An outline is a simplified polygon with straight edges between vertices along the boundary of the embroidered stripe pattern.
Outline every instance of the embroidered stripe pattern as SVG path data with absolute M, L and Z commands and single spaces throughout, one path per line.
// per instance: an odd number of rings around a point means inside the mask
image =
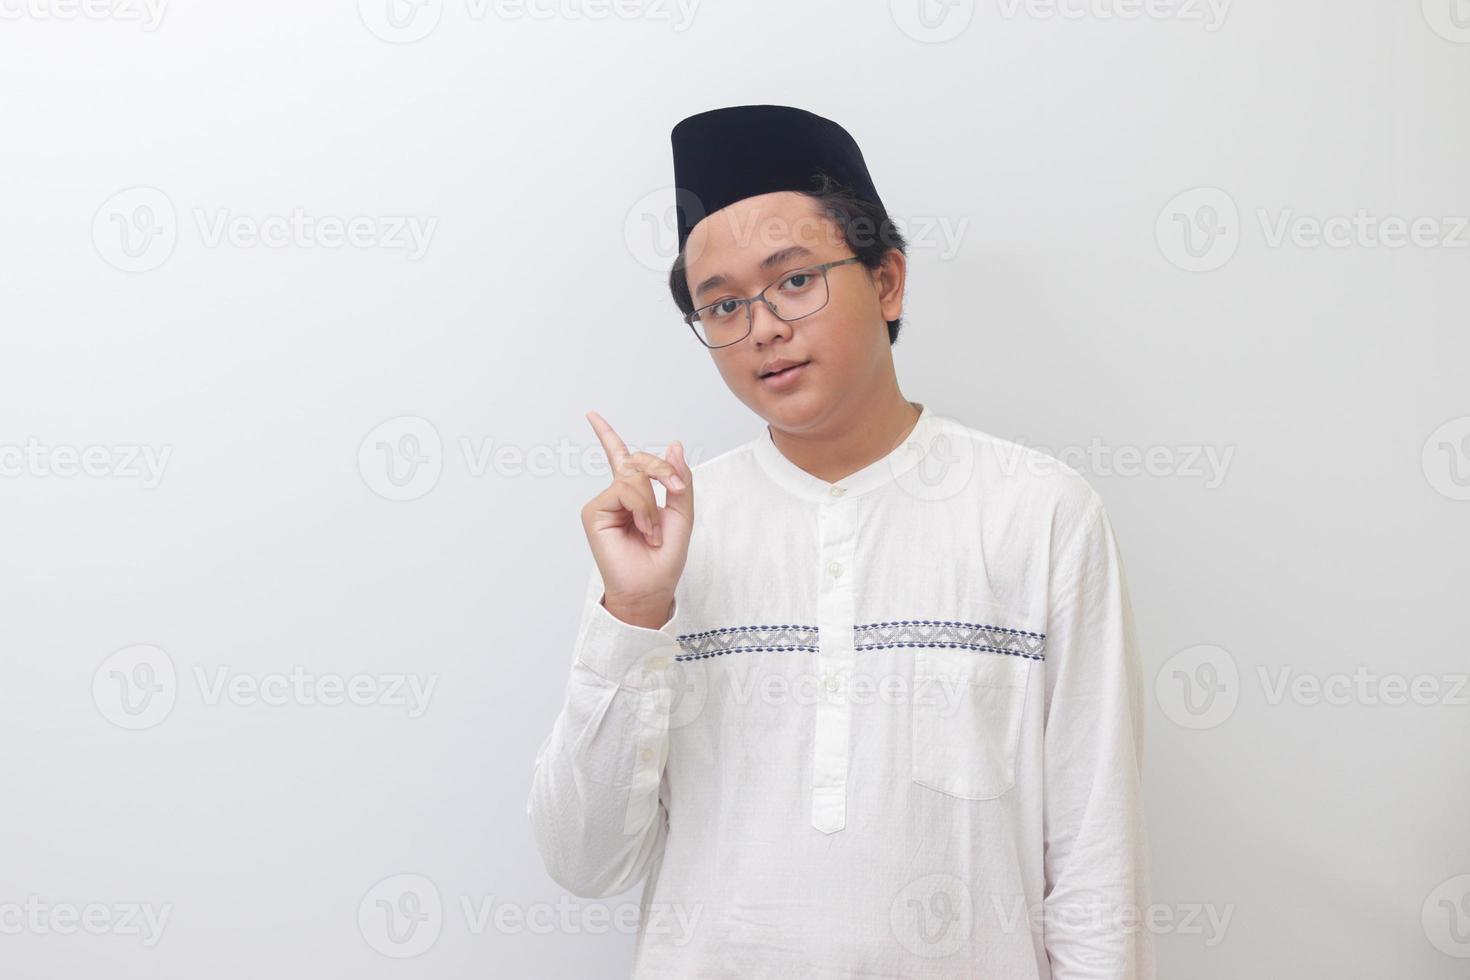
M 887 649 L 894 647 L 939 647 L 964 649 L 1015 656 L 1036 660 L 1044 660 L 1045 634 L 988 625 L 938 620 L 903 620 L 854 626 L 855 650 Z
M 675 657 L 676 662 L 709 658 L 735 652 L 818 652 L 818 628 L 813 626 L 783 625 L 758 625 L 753 626 L 729 627 L 679 635 L 678 640 L 684 652 Z

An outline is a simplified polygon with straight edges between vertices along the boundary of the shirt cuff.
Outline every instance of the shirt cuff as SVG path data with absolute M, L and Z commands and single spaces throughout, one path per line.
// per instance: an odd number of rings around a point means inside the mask
M 628 624 L 614 615 L 602 604 L 600 595 L 592 603 L 577 654 L 578 660 L 607 681 L 631 687 L 642 687 L 646 681 L 648 672 L 658 674 L 670 667 L 680 649 L 677 628 L 679 614 L 678 599 L 673 599 L 673 607 L 668 621 L 657 629 Z

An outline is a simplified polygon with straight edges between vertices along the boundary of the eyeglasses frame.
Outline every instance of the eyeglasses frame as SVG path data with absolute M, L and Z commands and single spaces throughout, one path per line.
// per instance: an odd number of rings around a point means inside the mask
M 730 302 L 729 298 L 721 299 L 704 305 L 684 316 L 684 320 L 701 344 L 710 349 L 721 349 L 740 343 L 753 332 L 753 306 L 757 300 L 765 304 L 772 314 L 785 322 L 792 322 L 814 314 L 825 308 L 831 298 L 831 288 L 827 273 L 832 268 L 862 261 L 860 256 L 850 256 L 845 258 L 811 266 L 805 266 L 785 271 L 754 296 L 738 300 L 745 308 L 747 319 L 747 331 L 739 338 L 726 344 L 714 345 L 708 343 L 694 325 L 699 313 L 721 303 Z M 765 295 L 767 291 L 788 277 L 806 271 L 820 272 L 827 290 L 827 300 L 817 309 L 793 318 L 783 317 Z

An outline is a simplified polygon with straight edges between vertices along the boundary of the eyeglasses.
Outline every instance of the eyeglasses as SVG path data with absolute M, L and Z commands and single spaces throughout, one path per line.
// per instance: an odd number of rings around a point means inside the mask
M 738 343 L 751 333 L 753 326 L 753 303 L 761 301 L 779 318 L 785 321 L 793 321 L 810 315 L 824 308 L 830 297 L 827 275 L 829 269 L 860 261 L 858 255 L 804 268 L 785 273 L 755 296 L 743 299 L 730 298 L 722 299 L 695 310 L 683 318 L 701 342 L 709 348 L 720 348 Z M 779 286 L 777 297 L 774 301 L 766 295 L 768 291 Z

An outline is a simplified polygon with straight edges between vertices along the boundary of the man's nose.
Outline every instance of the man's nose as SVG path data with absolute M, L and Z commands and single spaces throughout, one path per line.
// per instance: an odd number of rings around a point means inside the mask
M 759 345 L 767 344 L 777 336 L 789 337 L 792 329 L 791 324 L 777 316 L 765 302 L 757 301 L 751 304 L 750 310 L 752 318 L 752 339 Z

